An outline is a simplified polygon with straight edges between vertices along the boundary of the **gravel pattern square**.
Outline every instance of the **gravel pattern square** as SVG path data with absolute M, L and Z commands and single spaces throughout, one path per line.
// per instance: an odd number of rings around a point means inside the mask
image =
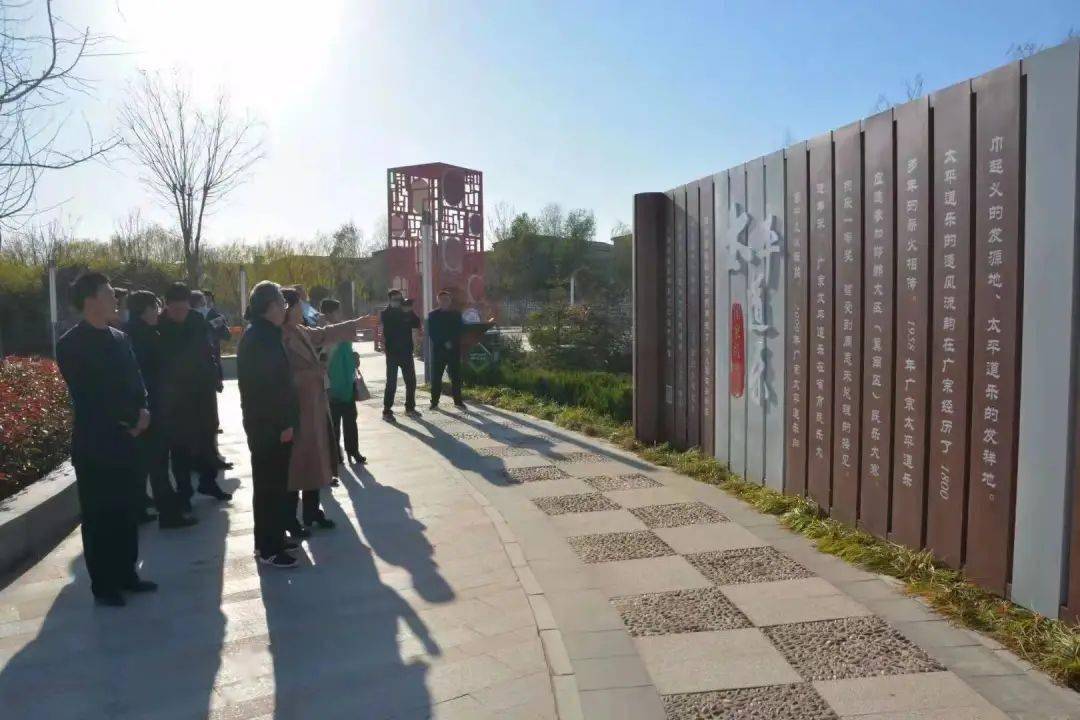
M 659 487 L 661 483 L 643 474 L 636 473 L 617 476 L 596 476 L 584 478 L 585 482 L 599 491 L 610 491 Z
M 486 433 L 474 431 L 464 431 L 460 432 L 453 432 L 449 433 L 451 437 L 458 439 L 472 440 L 489 438 L 490 436 Z
M 595 453 L 584 451 L 568 452 L 558 453 L 554 459 L 564 462 L 571 463 L 597 463 L 604 462 L 605 458 Z
M 506 469 L 504 472 L 511 481 L 519 483 L 552 480 L 570 477 L 567 473 L 552 465 L 544 465 L 532 467 Z
M 674 550 L 655 534 L 647 530 L 607 533 L 572 537 L 568 539 L 569 544 L 584 562 L 589 563 L 647 558 L 674 555 Z
M 584 493 L 558 496 L 551 496 L 534 498 L 533 502 L 548 515 L 558 515 L 570 513 L 580 513 L 622 509 L 621 506 L 600 493 Z
M 667 720 L 835 720 L 839 717 L 809 683 L 803 684 L 777 685 L 708 692 L 667 695 L 662 698 Z
M 751 622 L 727 598 L 718 588 L 700 588 L 620 597 L 612 600 L 630 634 L 636 637 L 643 636 L 738 629 L 752 627 Z
M 497 458 L 516 457 L 532 455 L 535 453 L 527 448 L 509 447 L 503 447 L 494 447 L 480 448 L 475 451 L 480 455 L 486 457 Z
M 700 524 L 709 524 L 723 522 L 729 520 L 723 514 L 702 502 L 688 502 L 639 507 L 630 509 L 630 512 L 640 519 L 648 528 L 669 528 Z
M 750 583 L 784 580 L 812 577 L 812 573 L 774 548 L 765 546 L 705 552 L 687 555 L 686 559 L 705 576 L 718 585 Z
M 810 681 L 817 681 L 940 671 L 946 669 L 880 618 L 872 616 L 774 626 L 762 630 L 802 677 Z

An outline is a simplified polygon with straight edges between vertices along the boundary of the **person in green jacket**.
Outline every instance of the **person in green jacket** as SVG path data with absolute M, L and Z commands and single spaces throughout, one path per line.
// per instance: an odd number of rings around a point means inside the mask
M 366 463 L 366 458 L 359 452 L 358 445 L 356 394 L 357 358 L 352 349 L 351 342 L 342 342 L 335 345 L 330 351 L 327 370 L 330 384 L 328 393 L 335 443 L 341 443 L 343 424 L 344 434 L 345 456 L 352 465 Z M 320 311 L 330 324 L 342 322 L 340 302 L 331 298 L 325 298 L 320 305 Z

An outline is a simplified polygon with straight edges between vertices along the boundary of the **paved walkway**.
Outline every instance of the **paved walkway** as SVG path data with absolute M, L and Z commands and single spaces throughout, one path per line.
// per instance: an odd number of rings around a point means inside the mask
M 231 505 L 197 502 L 198 527 L 167 533 L 148 526 L 142 532 L 143 574 L 163 585 L 157 596 L 137 597 L 122 611 L 92 606 L 77 533 L 0 593 L 0 716 L 16 718 L 208 718 L 468 718 L 734 718 L 993 719 L 1080 718 L 1078 696 L 1052 685 L 993 642 L 949 625 L 888 581 L 813 550 L 809 543 L 718 490 L 650 465 L 622 451 L 543 422 L 490 409 L 435 413 L 389 425 L 379 420 L 378 399 L 361 405 L 361 446 L 370 463 L 345 477 L 325 503 L 339 528 L 318 533 L 306 545 L 304 566 L 292 572 L 262 569 L 252 561 L 250 474 L 234 382 L 222 395 L 223 449 L 236 464 L 224 483 L 239 490 Z M 381 389 L 380 362 L 365 344 L 364 369 L 376 395 Z

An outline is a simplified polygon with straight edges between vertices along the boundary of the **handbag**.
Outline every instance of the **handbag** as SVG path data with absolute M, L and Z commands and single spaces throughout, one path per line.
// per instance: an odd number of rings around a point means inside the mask
M 362 376 L 358 374 L 354 382 L 355 392 L 355 399 L 357 402 L 361 402 L 372 399 L 371 393 L 366 384 Z

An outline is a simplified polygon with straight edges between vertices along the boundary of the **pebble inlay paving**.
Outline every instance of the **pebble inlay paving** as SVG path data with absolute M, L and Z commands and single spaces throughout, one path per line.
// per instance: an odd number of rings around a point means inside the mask
M 571 537 L 568 541 L 572 548 L 584 562 L 589 563 L 647 558 L 674 555 L 674 550 L 655 534 L 647 530 L 609 533 Z
M 770 546 L 745 548 L 705 552 L 687 555 L 686 559 L 707 578 L 719 585 L 763 582 L 811 577 L 813 573 Z
M 515 457 L 526 456 L 536 454 L 527 448 L 509 447 L 503 447 L 494 447 L 480 448 L 476 450 L 478 454 L 485 457 L 498 458 Z
M 572 452 L 558 453 L 554 459 L 562 462 L 573 463 L 597 463 L 604 462 L 606 459 L 595 453 L 584 451 L 576 451 Z
M 631 636 L 642 636 L 738 629 L 752 626 L 749 620 L 716 588 L 701 588 L 619 597 L 612 600 Z
M 880 618 L 874 616 L 774 626 L 762 630 L 804 679 L 815 681 L 930 672 L 946 669 Z
M 630 512 L 640 519 L 648 528 L 669 528 L 700 524 L 710 524 L 728 521 L 726 516 L 702 502 L 688 502 L 631 508 Z
M 668 695 L 662 697 L 666 716 L 670 720 L 833 720 L 839 718 L 810 684 L 791 684 L 708 692 Z
M 618 510 L 622 507 L 599 492 L 556 496 L 534 498 L 533 502 L 548 515 L 557 515 L 571 513 L 580 513 L 610 510 Z
M 470 440 L 490 438 L 490 437 L 487 433 L 472 431 L 465 431 L 463 432 L 453 432 L 449 433 L 453 438 Z
M 552 465 L 543 465 L 539 466 L 522 468 L 511 468 L 504 471 L 506 475 L 511 481 L 519 483 L 552 480 L 570 477 L 567 473 Z
M 661 483 L 643 474 L 636 473 L 617 476 L 596 476 L 584 478 L 585 482 L 601 492 L 609 491 L 660 487 Z

